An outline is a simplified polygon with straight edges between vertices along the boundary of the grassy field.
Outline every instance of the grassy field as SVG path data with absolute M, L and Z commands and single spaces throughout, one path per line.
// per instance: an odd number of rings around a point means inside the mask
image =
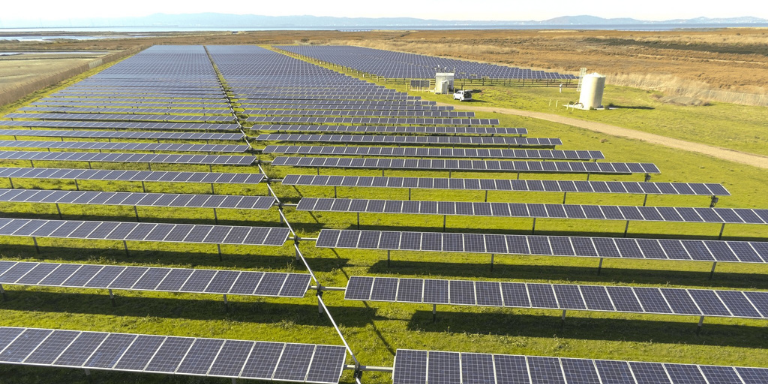
M 560 311 L 438 306 L 437 322 L 432 322 L 431 306 L 384 303 L 344 301 L 341 292 L 326 292 L 324 300 L 362 364 L 391 366 L 396 349 L 424 349 L 768 367 L 768 334 L 763 320 L 707 318 L 700 334 L 696 333 L 698 317 L 641 315 L 569 311 L 565 324 L 560 321 Z M 220 297 L 210 295 L 117 291 L 117 306 L 112 307 L 105 291 L 4 286 L 10 300 L 0 303 L 0 325 L 312 343 L 341 344 L 328 319 L 317 314 L 317 300 L 310 294 L 301 300 L 231 296 L 227 312 Z M 344 286 L 349 277 L 363 275 L 481 280 L 711 288 L 768 290 L 768 266 L 726 263 L 718 264 L 714 280 L 708 280 L 711 263 L 611 260 L 604 261 L 602 274 L 596 274 L 597 260 L 553 257 L 499 256 L 491 273 L 488 255 L 393 252 L 391 266 L 387 266 L 385 252 L 319 249 L 304 241 L 301 248 L 324 286 Z M 37 255 L 30 239 L 3 237 L 0 252 L 1 259 L 18 260 L 303 272 L 305 267 L 294 261 L 292 248 L 221 246 L 225 257 L 219 262 L 215 246 L 128 242 L 131 253 L 127 257 L 119 242 L 40 239 L 41 253 Z M 639 161 L 656 163 L 663 172 L 652 180 L 723 183 L 733 196 L 720 198 L 719 207 L 766 207 L 764 192 L 768 187 L 768 177 L 758 169 L 635 141 L 607 136 L 567 126 L 488 113 L 477 117 L 499 117 L 503 126 L 529 128 L 531 137 L 562 137 L 565 149 L 600 149 L 609 161 Z M 224 383 L 228 380 L 92 371 L 88 378 L 79 370 L 29 368 L 6 366 L 0 368 L 0 383 Z M 537 234 L 622 235 L 624 222 L 578 220 L 537 220 Z M 629 236 L 716 238 L 719 224 L 631 223 Z M 287 218 L 302 236 L 313 236 L 322 228 L 356 228 L 355 214 L 298 212 L 286 207 Z M 442 230 L 442 216 L 362 214 L 362 229 L 395 229 Z M 492 233 L 528 233 L 532 221 L 525 219 L 474 219 L 449 216 L 447 230 Z M 213 224 L 211 210 L 178 210 L 139 208 L 144 221 Z M 65 219 L 134 220 L 131 207 L 62 206 Z M 278 226 L 277 212 L 271 211 L 221 211 L 219 216 L 221 224 Z M 568 194 L 569 204 L 642 204 L 642 195 Z M 54 205 L 2 204 L 3 216 L 58 218 Z M 562 194 L 489 192 L 489 201 L 561 203 Z M 287 187 L 274 182 L 276 192 L 284 202 L 297 202 L 302 196 L 332 197 L 332 188 Z M 483 201 L 483 192 L 413 191 L 413 200 Z M 338 188 L 340 197 L 407 199 L 407 190 Z M 766 239 L 768 226 L 727 225 L 723 236 L 728 239 Z M 649 196 L 648 205 L 708 206 L 708 197 Z M 147 183 L 150 192 L 207 193 L 210 186 Z M 140 183 L 81 182 L 81 189 L 141 191 Z M 13 180 L 16 187 L 74 189 L 74 183 L 45 180 Z M 247 189 L 235 185 L 217 187 L 217 193 L 265 195 L 264 185 Z M 314 174 L 314 168 L 265 167 L 270 177 L 279 178 L 289 173 Z M 453 177 L 515 178 L 514 174 L 453 172 Z M 367 383 L 390 383 L 390 374 L 366 373 L 362 380 Z M 520 175 L 525 179 L 584 179 L 584 175 Z M 322 174 L 377 175 L 381 171 L 347 170 L 322 170 Z M 387 171 L 387 175 L 446 176 L 447 172 Z M 592 176 L 591 180 L 641 180 L 641 175 L 627 176 Z M 255 167 L 214 167 L 214 171 L 257 172 Z M 204 171 L 206 167 L 167 165 L 161 169 Z M 142 166 L 94 163 L 94 167 L 116 169 Z M 49 163 L 58 167 L 83 167 L 84 163 Z M 3 161 L 2 166 L 28 166 L 28 162 Z M 345 371 L 342 382 L 354 382 L 350 371 Z M 0 180 L 0 189 L 10 186 L 6 181 Z

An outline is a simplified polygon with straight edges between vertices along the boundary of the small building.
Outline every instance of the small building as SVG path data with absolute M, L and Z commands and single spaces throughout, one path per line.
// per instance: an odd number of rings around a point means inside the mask
M 446 94 L 452 92 L 454 88 L 454 83 L 455 73 L 436 73 L 435 92 L 437 94 Z

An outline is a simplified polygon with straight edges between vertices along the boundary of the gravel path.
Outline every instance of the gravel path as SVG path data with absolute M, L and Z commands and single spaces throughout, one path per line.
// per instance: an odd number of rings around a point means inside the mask
M 572 118 L 546 113 L 504 108 L 485 107 L 466 105 L 457 106 L 453 105 L 456 109 L 477 112 L 492 112 L 533 118 L 572 126 L 615 136 L 639 140 L 668 147 L 707 155 L 717 158 L 761 168 L 768 169 L 768 157 L 697 143 L 682 140 L 601 123 Z M 452 105 L 450 104 L 438 103 L 438 105 Z

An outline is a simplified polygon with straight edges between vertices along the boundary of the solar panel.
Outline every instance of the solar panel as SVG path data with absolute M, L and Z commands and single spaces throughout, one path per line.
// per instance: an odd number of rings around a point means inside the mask
M 147 132 L 125 131 L 118 132 L 110 131 L 45 130 L 36 130 L 6 129 L 0 131 L 0 136 L 17 136 L 40 137 L 73 138 L 123 139 L 141 139 L 164 140 L 206 140 L 229 141 L 238 141 L 243 140 L 244 135 L 237 133 L 207 133 L 185 132 Z
M 21 160 L 44 161 L 65 161 L 98 162 L 141 163 L 172 164 L 191 164 L 214 165 L 250 165 L 257 159 L 251 156 L 229 155 L 166 155 L 146 153 L 108 153 L 86 152 L 48 152 L 0 151 L 0 160 Z
M 295 381 L 310 383 L 338 383 L 346 353 L 345 347 L 324 345 L 271 343 L 235 340 L 214 339 L 71 331 L 26 328 L 0 327 L 0 361 L 10 364 L 58 366 L 76 368 L 91 368 L 124 371 L 155 372 L 218 377 L 250 377 L 239 373 L 246 367 L 245 360 L 252 347 L 266 344 L 288 349 L 303 349 L 312 352 L 317 349 L 320 353 L 310 354 L 306 361 L 310 374 L 297 377 Z M 281 366 L 276 362 L 262 360 L 255 363 L 260 369 L 273 371 Z M 259 379 L 270 380 L 282 380 L 271 375 Z M 287 365 L 284 360 L 279 363 Z
M 258 184 L 264 179 L 265 175 L 256 173 L 232 173 L 156 171 L 108 170 L 86 169 L 29 168 L 0 168 L 0 177 L 13 178 L 70 180 L 130 181 L 141 182 L 197 183 Z
M 37 148 L 60 149 L 95 150 L 120 150 L 137 151 L 141 150 L 148 151 L 198 152 L 213 152 L 242 153 L 249 150 L 248 145 L 201 144 L 150 143 L 135 143 L 101 142 L 73 141 L 66 142 L 44 141 L 32 141 L 0 140 L 0 147 L 9 148 Z
M 470 216 L 558 218 L 610 220 L 655 221 L 668 221 L 659 215 L 650 215 L 635 217 L 621 214 L 611 215 L 605 213 L 614 210 L 622 210 L 629 207 L 590 205 L 546 205 L 546 209 L 538 209 L 542 204 L 508 203 L 471 203 L 473 208 L 467 211 L 460 208 L 468 203 L 460 202 L 437 202 L 439 210 L 435 211 L 430 208 L 436 203 L 432 201 L 409 201 L 349 199 L 337 199 L 301 198 L 296 210 L 304 211 L 355 212 L 397 214 L 463 215 Z M 737 210 L 741 215 L 752 213 L 756 216 L 761 210 L 721 208 L 694 208 L 698 214 L 694 217 L 682 218 L 672 221 L 679 222 L 746 223 L 736 214 Z M 659 253 L 657 258 L 665 258 L 663 252 L 656 242 L 647 243 L 642 239 L 637 240 L 644 253 L 655 251 Z M 663 209 L 673 212 L 691 208 L 661 207 L 642 207 L 648 212 L 657 212 Z M 385 203 L 388 210 L 382 211 L 374 207 Z M 748 224 L 767 224 L 761 219 L 756 219 Z M 593 212 L 588 217 L 582 212 Z M 331 200 L 334 204 L 325 204 Z M 728 252 L 723 248 L 722 253 Z M 0 201 L 4 196 L 0 195 Z
M 129 223 L 90 221 L 55 220 L 0 219 L 0 235 L 6 236 L 52 238 L 88 239 L 99 240 L 119 240 L 192 243 L 206 243 L 205 238 L 189 236 L 199 228 L 204 227 L 211 227 L 228 230 L 229 235 L 217 244 L 228 244 L 281 246 L 286 242 L 289 231 L 287 228 L 270 228 L 227 226 L 209 226 L 178 224 Z M 110 236 L 119 224 L 122 229 L 122 236 Z M 152 229 L 149 233 L 140 229 L 143 227 Z M 111 228 L 106 231 L 102 228 Z M 175 232 L 181 235 L 176 237 Z M 141 233 L 138 237 L 133 235 Z
M 239 130 L 239 126 L 235 124 L 197 123 L 178 122 L 174 123 L 146 122 L 103 121 L 46 121 L 34 120 L 14 121 L 0 120 L 0 126 L 52 128 L 104 129 L 127 129 L 150 130 L 180 130 L 185 131 L 189 130 L 222 131 L 230 131 Z
M 751 383 L 752 376 L 764 378 L 766 369 L 738 367 L 617 361 L 613 360 L 582 359 L 532 356 L 431 351 L 398 349 L 396 353 L 393 377 L 393 384 L 424 384 L 428 382 L 482 384 L 543 383 L 574 383 L 578 384 L 621 383 L 740 383 L 739 376 Z M 461 361 L 461 370 L 457 366 Z M 465 379 L 460 381 L 458 375 Z
M 526 128 L 475 127 L 435 127 L 413 126 L 372 126 L 350 125 L 339 125 L 335 126 L 329 125 L 254 125 L 250 129 L 256 131 L 260 131 L 311 132 L 373 133 L 396 134 L 419 134 L 442 135 L 470 134 L 477 135 L 523 135 L 528 133 Z M 297 108 L 304 108 L 300 103 Z M 321 108 L 328 107 L 320 105 Z
M 553 146 L 562 145 L 562 140 L 554 138 L 497 137 L 459 136 L 401 136 L 379 135 L 339 135 L 317 134 L 261 134 L 253 139 L 257 141 L 284 142 L 310 142 L 333 143 L 356 143 L 379 144 L 408 144 L 441 145 L 479 145 L 512 146 L 520 147 L 529 146 L 537 147 L 542 146 Z
M 479 125 L 483 126 L 488 125 L 499 125 L 499 119 L 450 118 L 406 118 L 398 117 L 394 118 L 390 117 L 306 117 L 284 116 L 252 116 L 247 118 L 247 122 L 259 124 L 349 124 L 363 125 L 365 124 L 376 125 L 426 125 L 430 126 L 441 125 L 464 126 Z M 14 118 L 19 118 L 30 114 L 10 114 L 5 117 Z M 151 117 L 161 115 L 145 115 L 147 120 L 157 121 L 158 119 Z M 208 117 L 206 121 L 224 121 L 227 119 L 213 119 L 216 117 Z M 202 120 L 190 119 L 186 121 L 200 121 Z
M 230 116 L 206 116 L 184 115 L 163 115 L 141 114 L 106 114 L 84 113 L 9 113 L 4 116 L 5 118 L 16 119 L 64 120 L 69 120 L 86 121 L 90 120 L 103 121 L 144 121 L 167 122 L 171 121 L 182 122 L 224 122 L 233 121 L 234 117 Z
M 445 178 L 401 177 L 320 176 L 310 175 L 293 175 L 289 174 L 282 179 L 282 185 L 301 186 L 335 186 L 358 187 L 431 189 L 473 190 L 523 191 L 528 192 L 562 192 L 600 193 L 635 194 L 668 194 L 675 195 L 682 194 L 679 189 L 674 188 L 675 183 L 656 183 L 585 181 L 529 180 L 510 180 Z M 718 184 L 689 183 L 683 185 L 695 187 L 694 195 L 721 196 L 731 195 L 725 188 Z M 639 187 L 644 185 L 654 187 L 645 189 Z
M 218 195 L 173 194 L 151 193 L 113 192 L 46 190 L 0 189 L 0 202 L 29 203 L 42 203 L 53 204 L 57 203 L 91 205 L 119 205 L 157 207 L 213 208 L 252 209 L 264 210 L 272 207 L 276 200 L 270 196 L 245 196 L 229 195 L 225 197 Z M 128 230 L 127 225 L 123 230 Z
M 616 246 L 620 241 L 633 239 L 591 237 L 569 237 L 522 235 L 466 234 L 423 232 L 389 232 L 390 240 L 385 243 L 380 240 L 372 244 L 360 245 L 356 241 L 363 233 L 380 231 L 333 230 L 324 229 L 319 234 L 316 246 L 322 248 L 380 249 L 399 250 L 414 250 L 444 252 L 460 252 L 533 255 L 620 258 L 648 258 L 639 247 L 635 249 L 637 253 L 620 253 Z M 763 255 L 759 258 L 755 258 L 753 253 L 748 254 L 745 259 L 730 251 L 724 254 L 718 252 L 718 248 L 705 249 L 709 258 L 705 260 L 698 255 L 689 253 L 675 254 L 671 253 L 688 240 L 654 239 L 644 239 L 655 243 L 664 251 L 664 255 L 654 254 L 651 259 L 664 260 L 715 261 L 750 263 L 767 263 L 768 259 Z M 496 239 L 500 236 L 505 236 L 507 243 L 507 248 L 500 246 L 492 250 L 473 249 L 469 245 L 467 239 L 472 236 L 482 236 L 486 244 L 489 238 Z M 762 242 L 712 241 L 708 243 L 725 245 L 722 249 L 745 247 L 753 249 L 761 246 Z M 553 242 L 581 242 L 581 247 L 569 247 L 566 253 L 563 247 L 550 247 Z M 453 244 L 446 243 L 444 239 L 458 236 L 464 240 Z M 399 235 L 400 242 L 393 241 L 390 237 Z M 341 240 L 349 238 L 356 239 L 351 243 Z M 532 246 L 519 246 L 519 241 Z M 585 249 L 586 243 L 593 246 Z
M 369 147 L 347 146 L 280 146 L 269 145 L 263 149 L 261 153 L 270 154 L 331 155 L 336 156 L 388 156 L 411 157 L 477 158 L 526 159 L 573 160 L 581 160 L 604 159 L 603 154 L 599 151 L 568 151 L 533 149 L 522 150 L 518 149 L 481 149 L 412 147 Z
M 578 173 L 591 173 L 624 174 L 638 173 L 657 174 L 661 172 L 654 164 L 640 163 L 600 163 L 578 162 L 549 162 L 474 160 L 470 161 L 454 160 L 419 159 L 400 159 L 380 158 L 360 159 L 320 157 L 276 157 L 271 164 L 277 166 L 332 168 L 385 169 L 475 171 L 510 172 Z

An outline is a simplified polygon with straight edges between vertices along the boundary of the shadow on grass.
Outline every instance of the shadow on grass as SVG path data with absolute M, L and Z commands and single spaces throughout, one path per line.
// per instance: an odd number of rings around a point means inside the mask
M 701 271 L 684 271 L 633 269 L 613 267 L 622 260 L 608 260 L 604 262 L 600 275 L 596 274 L 598 260 L 594 260 L 595 267 L 526 264 L 495 264 L 492 272 L 490 268 L 490 256 L 487 264 L 460 262 L 453 263 L 437 262 L 398 261 L 394 254 L 389 267 L 386 260 L 377 261 L 367 270 L 370 274 L 411 276 L 428 274 L 436 278 L 457 277 L 472 279 L 485 278 L 520 280 L 534 280 L 539 281 L 543 278 L 549 281 L 556 280 L 566 281 L 575 280 L 582 284 L 593 283 L 599 285 L 610 283 L 667 285 L 672 280 L 676 285 L 718 288 L 768 289 L 768 275 L 759 273 L 748 273 L 716 272 L 712 280 L 709 279 L 711 267 L 710 263 L 700 263 Z M 495 260 L 500 260 L 498 254 Z
M 319 326 L 332 326 L 326 315 L 318 313 L 317 304 L 291 304 L 290 301 L 303 299 L 248 297 L 249 302 L 231 301 L 235 296 L 230 296 L 228 307 L 224 304 L 221 295 L 207 295 L 176 293 L 161 293 L 171 298 L 124 296 L 120 294 L 125 291 L 115 290 L 115 306 L 111 305 L 109 296 L 106 290 L 93 290 L 94 294 L 58 291 L 27 290 L 21 287 L 7 286 L 6 295 L 8 300 L 0 301 L 0 308 L 7 310 L 59 313 L 74 313 L 96 315 L 171 318 L 194 320 L 221 320 L 265 324 L 293 324 Z M 375 310 L 362 307 L 332 307 L 328 308 L 334 316 L 342 319 L 345 326 L 365 326 L 375 314 Z M 279 300 L 284 302 L 276 303 L 263 300 Z M 198 297 L 203 299 L 193 299 L 189 297 Z
M 644 110 L 655 110 L 655 108 L 654 107 L 646 106 L 628 106 L 611 104 L 610 106 L 611 108 L 624 109 Z
M 129 254 L 127 255 L 120 244 L 120 249 L 110 248 L 94 248 L 84 249 L 80 248 L 50 247 L 40 246 L 40 253 L 36 253 L 34 245 L 2 245 L 3 255 L 9 258 L 13 257 L 37 259 L 41 261 L 48 260 L 65 260 L 69 262 L 98 263 L 104 263 L 105 259 L 111 262 L 130 263 L 145 265 L 163 264 L 170 265 L 183 265 L 193 267 L 217 267 L 237 269 L 255 269 L 268 270 L 273 269 L 288 270 L 299 273 L 303 272 L 305 268 L 301 262 L 295 260 L 294 254 L 288 254 L 281 256 L 257 254 L 233 254 L 223 253 L 220 261 L 214 244 L 205 244 L 211 249 L 211 253 L 201 252 L 175 252 L 151 250 L 132 250 L 128 242 Z M 349 259 L 341 258 L 332 259 L 314 258 L 311 264 L 313 271 L 330 272 L 349 264 Z M 259 246 L 253 246 L 255 252 Z
M 645 342 L 679 344 L 706 345 L 725 345 L 733 347 L 763 348 L 768 339 L 764 326 L 709 324 L 705 320 L 701 332 L 697 334 L 698 317 L 689 316 L 690 322 L 676 322 L 661 320 L 665 317 L 653 316 L 655 319 L 632 320 L 617 318 L 598 318 L 566 317 L 565 321 L 561 320 L 560 311 L 548 311 L 553 315 L 525 314 L 528 310 L 501 309 L 492 313 L 441 312 L 441 307 L 446 311 L 448 306 L 437 306 L 436 319 L 433 323 L 433 311 L 416 311 L 408 324 L 408 329 L 423 332 L 444 332 L 492 335 L 502 335 L 547 338 L 553 337 L 567 339 Z

